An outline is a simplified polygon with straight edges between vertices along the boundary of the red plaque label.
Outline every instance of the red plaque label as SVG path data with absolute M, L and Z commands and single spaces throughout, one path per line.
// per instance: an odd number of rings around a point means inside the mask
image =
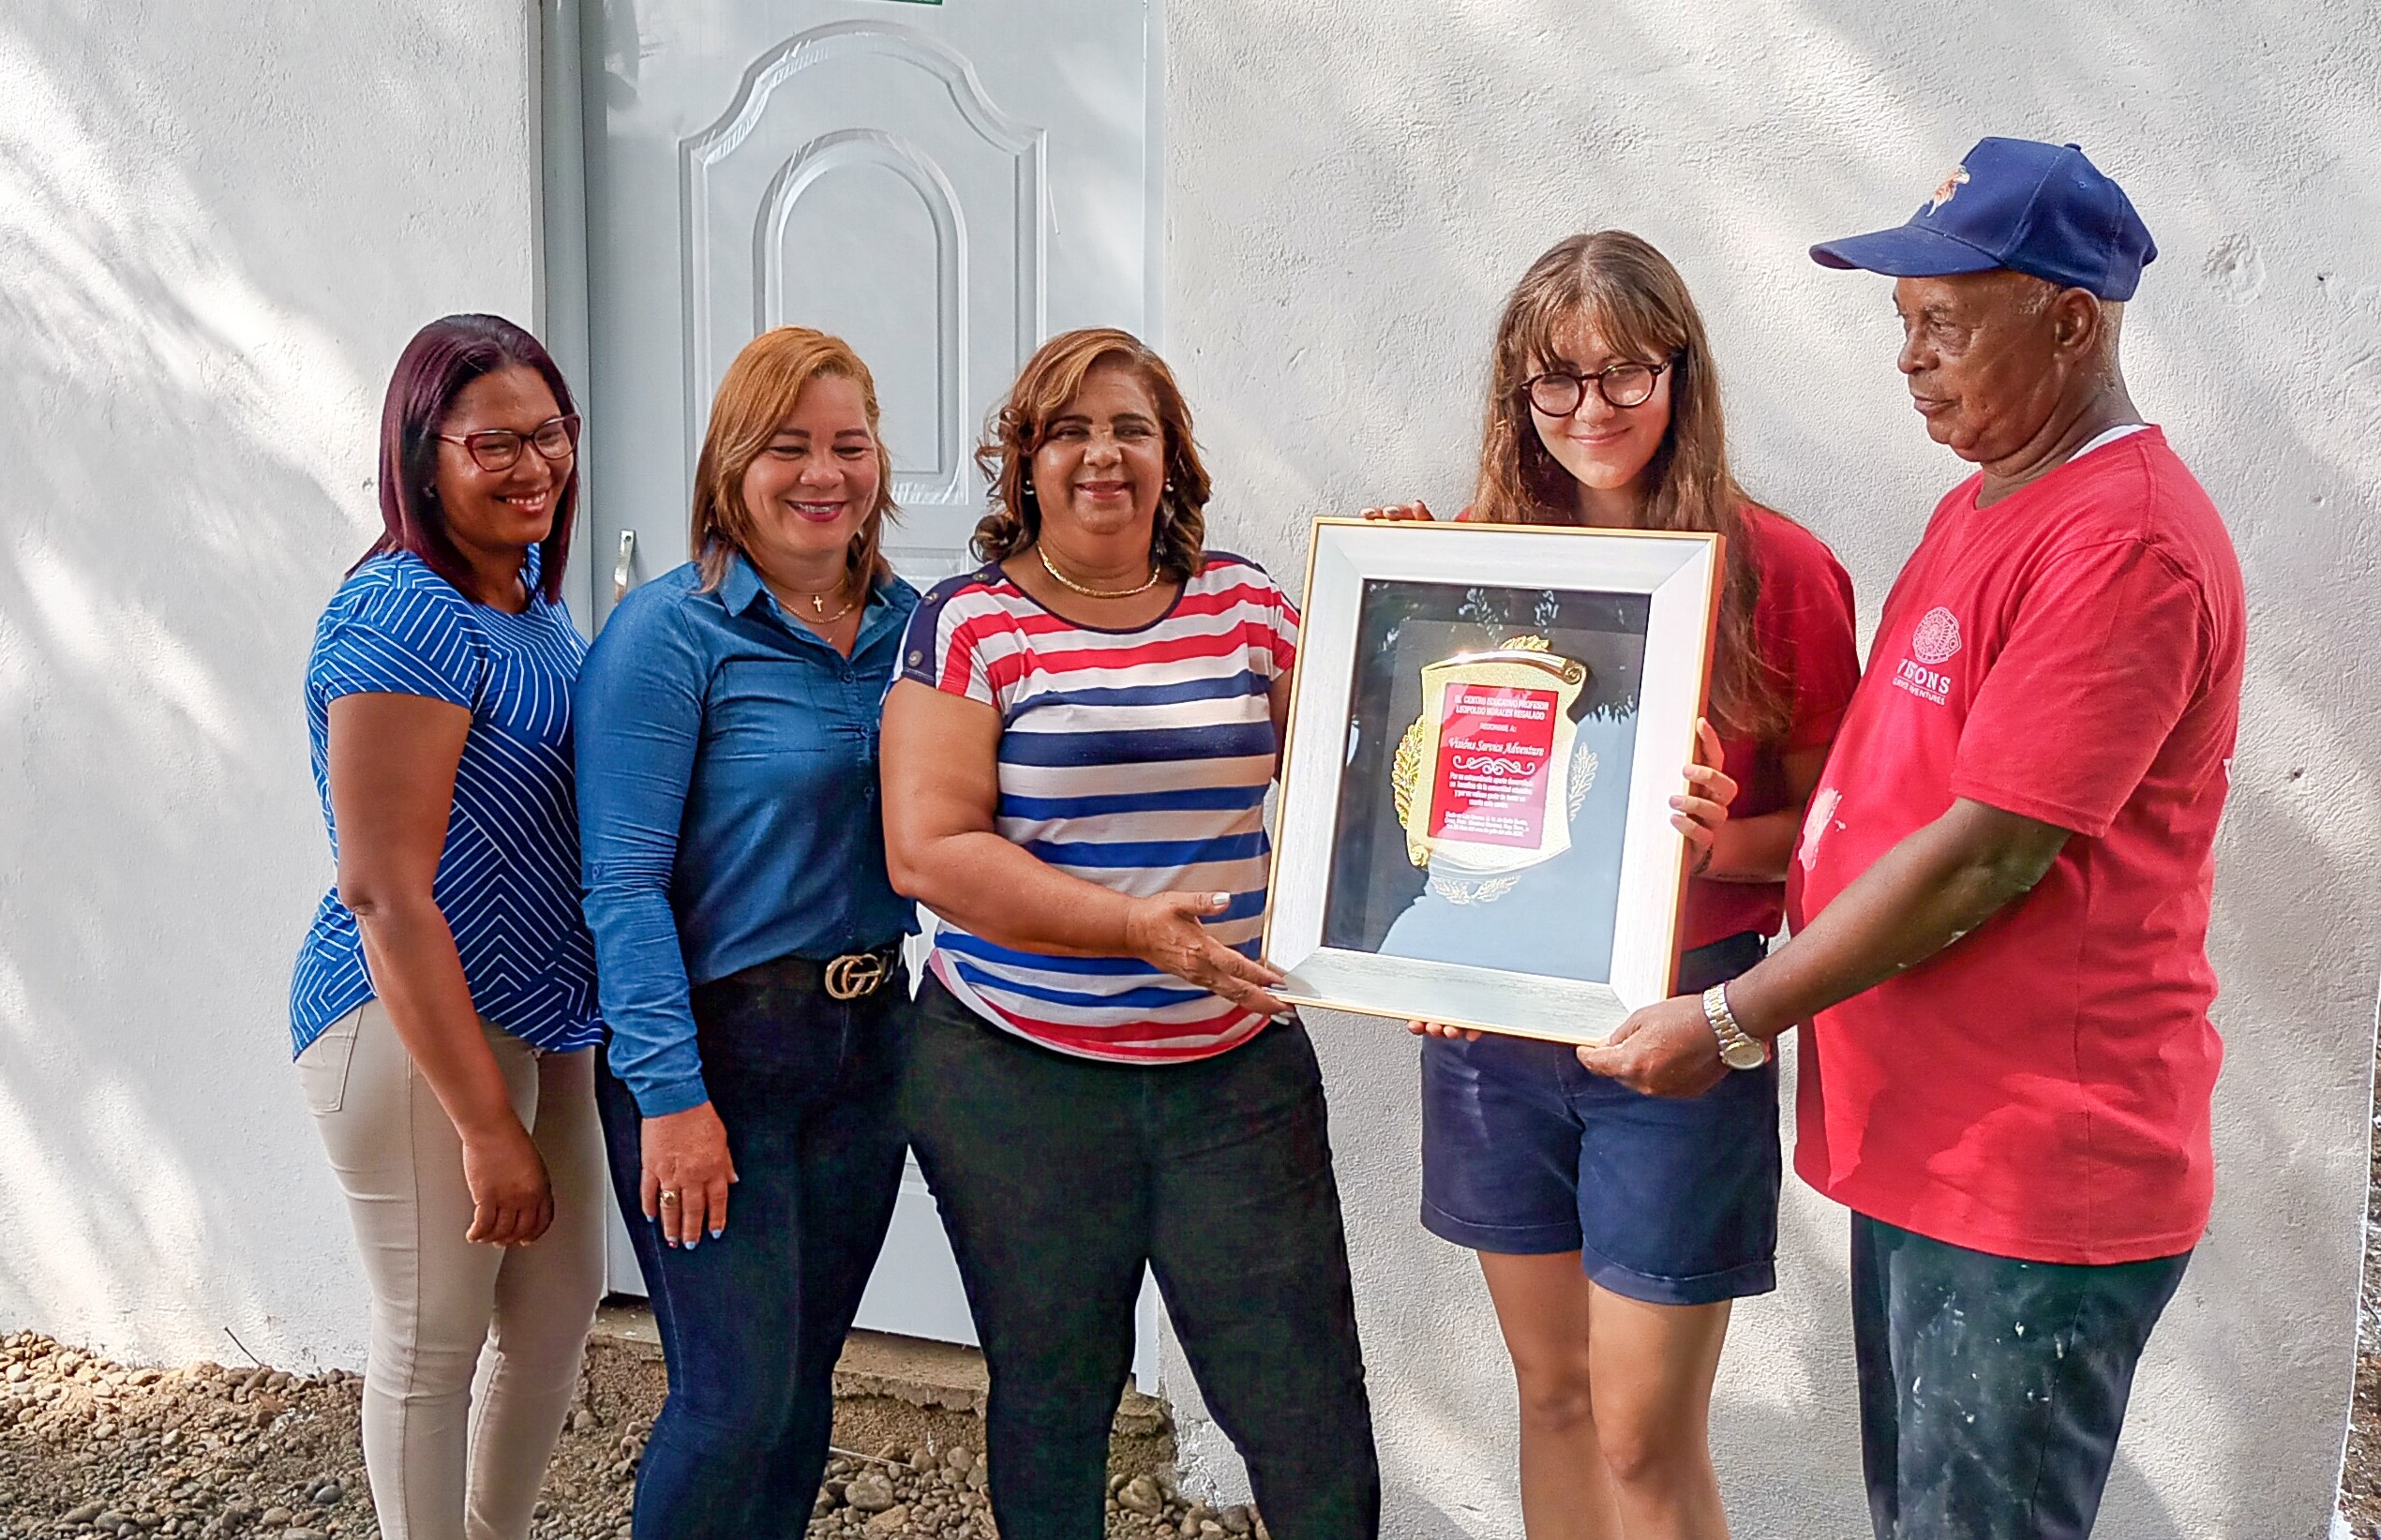
M 1450 682 L 1445 689 L 1427 829 L 1430 837 L 1526 848 L 1539 846 L 1543 838 L 1550 768 L 1560 702 L 1557 691 Z

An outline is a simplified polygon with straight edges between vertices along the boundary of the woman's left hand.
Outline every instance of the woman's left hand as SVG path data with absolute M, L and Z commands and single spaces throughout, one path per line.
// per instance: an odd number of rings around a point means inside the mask
M 1670 799 L 1672 824 L 1688 842 L 1690 872 L 1700 874 L 1711 865 L 1715 842 L 1738 791 L 1737 783 L 1723 770 L 1724 751 L 1716 733 L 1707 719 L 1698 718 L 1696 758 L 1685 769 L 1685 791 Z

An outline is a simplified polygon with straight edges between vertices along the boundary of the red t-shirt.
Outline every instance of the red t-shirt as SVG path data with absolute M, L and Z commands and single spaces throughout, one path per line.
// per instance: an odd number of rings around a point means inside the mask
M 1803 1037 L 1796 1168 L 1813 1187 L 1861 1213 L 1948 1243 L 2021 1260 L 2100 1265 L 2176 1254 L 2196 1245 L 2213 1197 L 2209 1111 L 2223 1048 L 2207 1014 L 2217 984 L 2206 956 L 2214 840 L 2227 788 L 2242 671 L 2244 601 L 2238 561 L 2220 515 L 2153 427 L 2095 449 L 1987 508 L 1976 508 L 1977 477 L 1946 496 L 1889 597 L 1871 656 L 1807 815 L 1793 875 L 1795 915 L 1816 914 L 1894 845 L 1964 798 L 2072 830 L 2061 854 L 2035 890 L 1924 964 L 1819 1014 Z
M 1731 821 L 1760 815 L 1792 805 L 1783 769 L 1784 754 L 1826 747 L 1834 736 L 1860 677 L 1851 579 L 1834 553 L 1819 537 L 1790 519 L 1749 502 L 1740 509 L 1743 532 L 1761 573 L 1753 625 L 1760 654 L 1779 680 L 1789 710 L 1787 735 L 1779 743 L 1723 737 L 1723 767 L 1740 788 L 1729 807 Z M 1682 953 L 1749 930 L 1772 937 L 1783 927 L 1787 883 L 1726 883 L 1690 876 L 1683 899 L 1678 948 Z M 1456 518 L 1470 521 L 1474 510 L 1466 506 Z
M 1860 677 L 1851 580 L 1830 548 L 1813 533 L 1786 517 L 1749 504 L 1741 511 L 1745 535 L 1759 567 L 1761 581 L 1753 617 L 1758 651 L 1776 677 L 1789 706 L 1789 730 L 1777 743 L 1723 737 L 1724 768 L 1740 787 L 1729 815 L 1739 821 L 1792 806 L 1783 770 L 1784 754 L 1826 748 L 1837 731 Z M 1683 952 L 1748 930 L 1774 936 L 1782 926 L 1787 884 L 1723 882 L 1694 878 L 1687 883 L 1683 904 L 1680 948 Z

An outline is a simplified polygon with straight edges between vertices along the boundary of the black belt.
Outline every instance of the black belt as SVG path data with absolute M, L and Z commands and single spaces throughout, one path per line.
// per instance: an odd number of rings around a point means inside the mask
M 1680 958 L 1676 980 L 1680 993 L 1697 994 L 1713 983 L 1730 979 L 1748 970 L 1764 958 L 1770 940 L 1756 931 L 1740 932 L 1685 952 Z
M 866 951 L 843 954 L 818 965 L 821 987 L 830 997 L 842 1003 L 865 998 L 877 993 L 888 981 L 899 977 L 902 944 L 895 942 Z
M 705 992 L 722 984 L 773 987 L 805 993 L 821 993 L 842 1004 L 869 998 L 901 977 L 902 940 L 897 940 L 868 949 L 843 954 L 822 962 L 789 955 L 754 965 L 698 987 Z

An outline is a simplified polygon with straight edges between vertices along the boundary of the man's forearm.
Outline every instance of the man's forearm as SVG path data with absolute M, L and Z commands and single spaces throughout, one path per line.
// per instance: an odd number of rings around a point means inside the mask
M 1731 1009 L 1746 1032 L 1766 1039 L 1830 1007 L 1931 957 L 2030 890 L 2050 867 L 2067 837 L 2066 830 L 1973 802 L 1961 801 L 1939 818 L 1896 844 L 1786 945 L 1727 987 Z

